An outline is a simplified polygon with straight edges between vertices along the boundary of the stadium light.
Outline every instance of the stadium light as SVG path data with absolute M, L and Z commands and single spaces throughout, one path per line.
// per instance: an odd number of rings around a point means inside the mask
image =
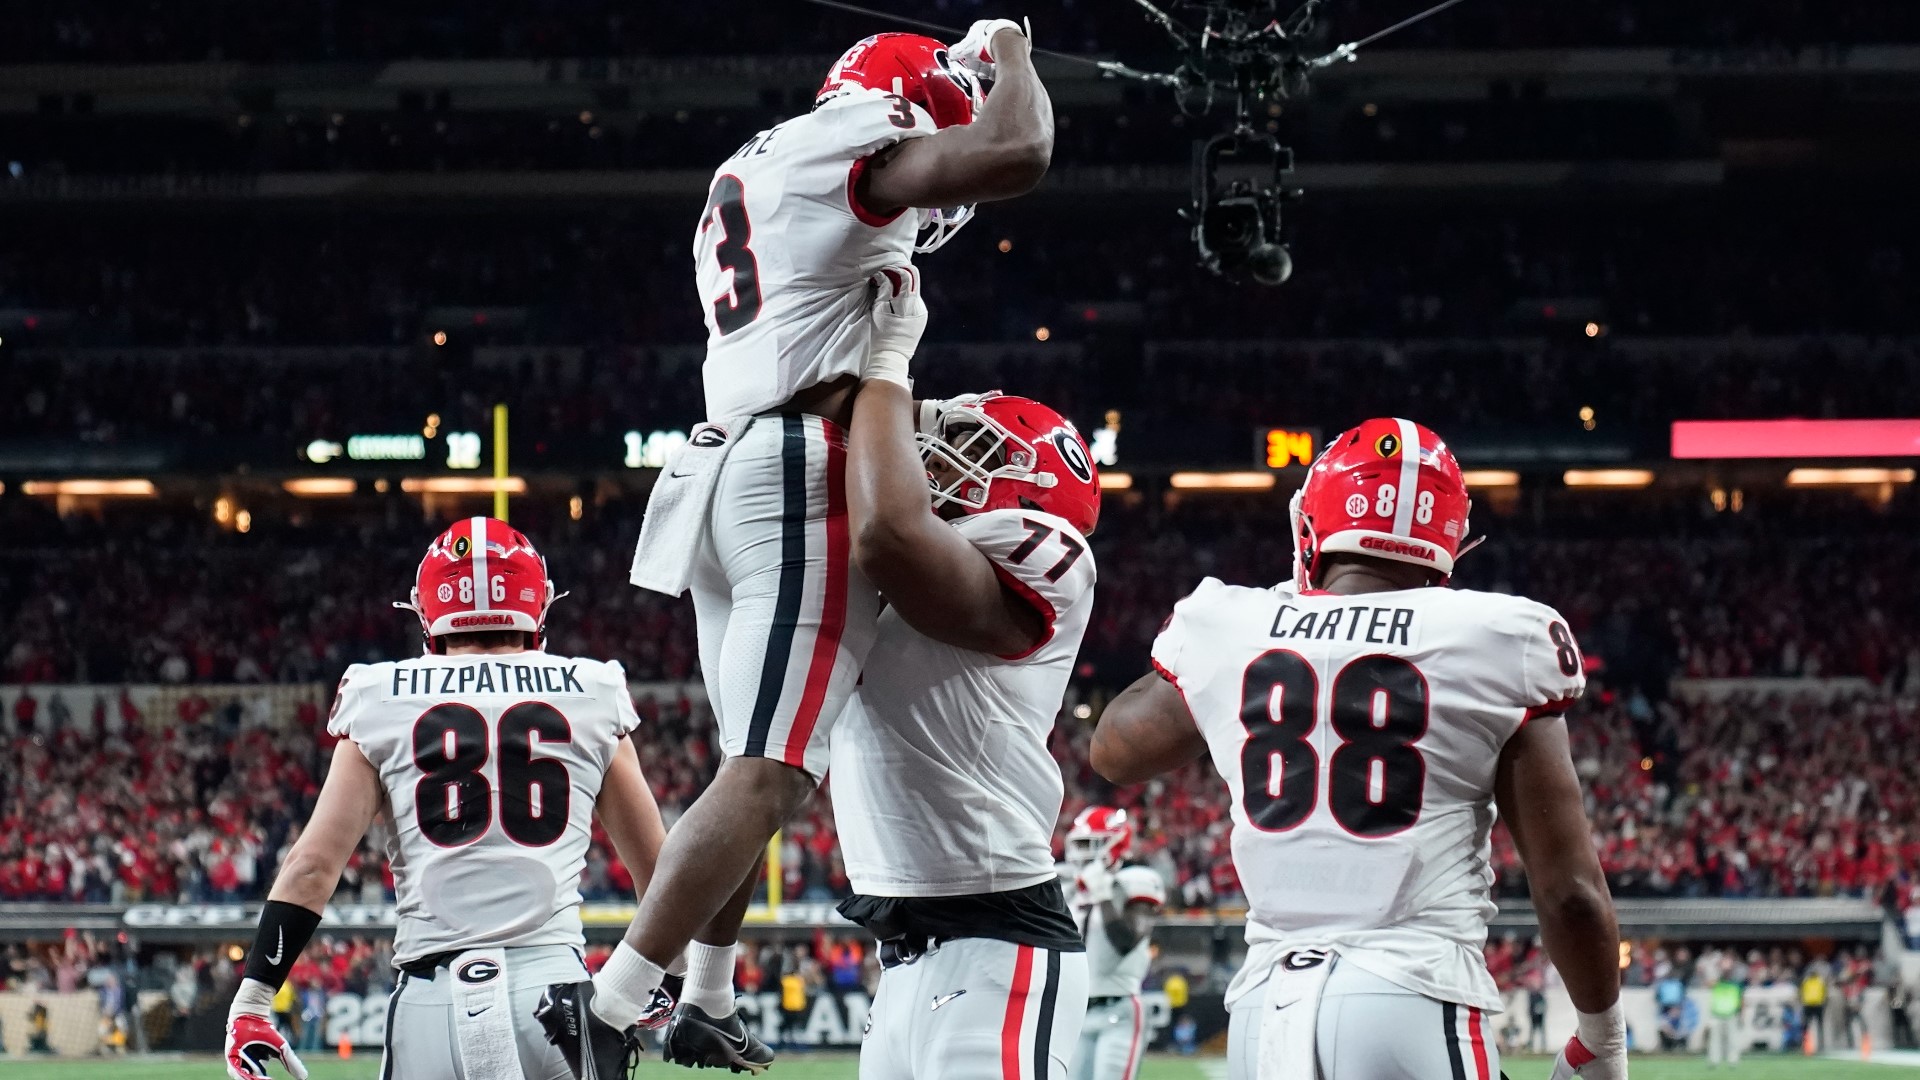
M 452 477 L 406 478 L 401 481 L 402 491 L 409 493 L 456 494 L 492 494 L 496 492 L 511 494 L 522 494 L 528 489 L 524 477 L 509 476 L 499 479 L 476 477 Z
M 1841 468 L 1821 468 L 1803 467 L 1790 470 L 1786 481 L 1789 486 L 1818 486 L 1873 485 L 1892 483 L 1912 483 L 1916 474 L 1913 468 L 1898 469 L 1867 467 Z
M 354 493 L 357 487 L 357 481 L 349 477 L 311 477 L 283 480 L 282 489 L 289 494 L 301 497 L 324 497 L 350 495 Z
M 1128 490 L 1133 487 L 1134 479 L 1131 474 L 1123 472 L 1101 472 L 1099 476 L 1099 485 L 1102 490 Z
M 154 497 L 157 491 L 152 481 L 143 479 L 120 479 L 116 480 L 87 480 L 27 481 L 22 486 L 23 493 L 29 495 L 120 497 Z
M 1480 488 L 1507 487 L 1517 486 L 1520 478 L 1518 471 L 1508 470 L 1466 470 L 1461 474 L 1467 486 Z
M 1241 471 L 1237 472 L 1174 472 L 1169 479 L 1170 487 L 1182 490 L 1271 490 L 1276 484 L 1275 474 L 1268 472 Z
M 1563 481 L 1568 487 L 1600 487 L 1641 488 L 1651 485 L 1654 479 L 1653 471 L 1642 469 L 1607 469 L 1579 470 L 1575 469 L 1564 472 Z

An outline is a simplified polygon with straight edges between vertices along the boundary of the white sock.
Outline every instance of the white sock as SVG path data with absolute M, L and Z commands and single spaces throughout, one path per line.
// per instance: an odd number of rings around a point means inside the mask
M 668 976 L 684 978 L 687 972 L 688 964 L 685 951 L 674 958 L 672 962 L 667 965 L 665 971 Z
M 617 947 L 601 970 L 594 978 L 595 992 L 591 1007 L 594 1013 L 608 1023 L 622 1029 L 636 1023 L 651 1000 L 653 991 L 660 986 L 664 973 L 661 967 L 646 959 L 623 940 Z
M 714 946 L 694 941 L 687 948 L 687 975 L 682 999 L 716 1019 L 732 1015 L 735 1010 L 734 974 L 736 945 Z

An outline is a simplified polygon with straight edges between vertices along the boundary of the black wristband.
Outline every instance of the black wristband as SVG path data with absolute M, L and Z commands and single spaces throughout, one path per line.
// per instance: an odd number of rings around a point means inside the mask
M 255 979 L 277 990 L 284 984 L 292 967 L 309 942 L 323 916 L 299 905 L 269 899 L 263 909 L 253 945 L 247 954 L 244 972 L 246 978 Z

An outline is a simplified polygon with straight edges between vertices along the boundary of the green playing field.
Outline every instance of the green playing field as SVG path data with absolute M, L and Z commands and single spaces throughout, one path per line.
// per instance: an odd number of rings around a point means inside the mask
M 1797 1056 L 1748 1056 L 1736 1070 L 1709 1070 L 1701 1057 L 1636 1057 L 1631 1074 L 1634 1080 L 1699 1080 L 1722 1077 L 1744 1080 L 1897 1080 L 1903 1074 L 1897 1067 L 1848 1061 L 1801 1058 Z M 224 1074 L 219 1064 L 212 1058 L 133 1058 L 112 1060 L 34 1061 L 0 1058 L 0 1080 L 79 1080 L 96 1077 L 117 1080 L 211 1080 Z M 778 1080 L 850 1080 L 856 1074 L 853 1056 L 834 1054 L 791 1054 L 782 1057 L 769 1075 Z M 1149 1058 L 1140 1072 L 1141 1080 L 1222 1080 L 1225 1074 L 1219 1059 L 1191 1059 L 1157 1055 Z M 378 1071 L 378 1056 L 368 1055 L 343 1062 L 329 1056 L 311 1062 L 312 1080 L 374 1080 Z M 1507 1060 L 1504 1067 L 1512 1080 L 1546 1080 L 1550 1062 L 1542 1057 Z M 679 1071 L 658 1065 L 640 1070 L 643 1077 L 679 1076 Z

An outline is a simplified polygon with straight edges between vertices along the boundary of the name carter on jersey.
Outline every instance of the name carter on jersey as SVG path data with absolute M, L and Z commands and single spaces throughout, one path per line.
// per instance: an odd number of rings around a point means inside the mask
M 1284 603 L 1276 613 L 1269 636 L 1278 639 L 1296 639 L 1362 641 L 1372 644 L 1412 647 L 1409 639 L 1416 613 L 1412 608 L 1391 608 L 1354 604 L 1321 612 L 1306 612 Z
M 577 678 L 575 665 L 538 665 L 484 661 L 467 665 L 439 669 L 439 686 L 434 687 L 435 670 L 429 667 L 405 668 L 395 665 L 388 698 L 475 693 L 585 694 L 589 693 Z

